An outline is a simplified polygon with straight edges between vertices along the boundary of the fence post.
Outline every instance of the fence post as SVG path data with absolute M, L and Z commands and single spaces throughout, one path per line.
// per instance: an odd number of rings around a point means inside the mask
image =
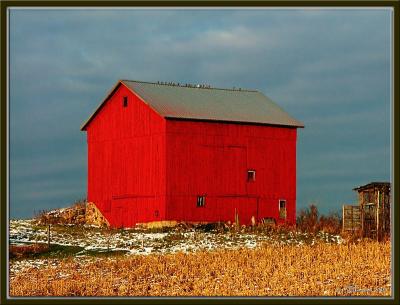
M 376 206 L 377 204 L 376 213 L 376 238 L 379 243 L 380 224 L 380 218 L 379 220 L 380 212 L 380 192 L 378 189 L 377 196 L 377 201 Z
M 345 230 L 345 228 L 344 224 L 345 220 L 344 205 L 342 205 L 342 234 Z
M 50 248 L 50 224 L 48 224 L 48 248 Z
M 235 225 L 236 229 L 239 229 L 240 225 L 239 224 L 239 217 L 236 207 L 235 209 Z

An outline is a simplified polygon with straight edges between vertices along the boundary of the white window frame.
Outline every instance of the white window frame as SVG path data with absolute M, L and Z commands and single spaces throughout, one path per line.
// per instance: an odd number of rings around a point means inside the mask
M 248 169 L 247 172 L 247 182 L 252 182 L 256 181 L 256 170 L 252 169 Z M 252 176 L 253 174 L 253 179 L 250 180 L 249 177 L 249 173 L 253 173 Z
M 285 199 L 279 199 L 278 202 L 279 214 L 279 218 L 282 219 L 286 219 L 287 217 L 287 200 Z M 284 217 L 282 217 L 281 212 L 281 210 L 284 210 L 285 214 L 284 213 Z M 284 202 L 284 208 L 281 208 L 281 202 Z
M 287 200 L 285 199 L 280 199 L 278 200 L 279 210 L 281 210 L 281 202 L 282 200 L 285 204 L 285 207 L 283 208 L 287 209 Z
M 206 201 L 206 196 L 204 195 L 199 195 L 198 194 L 197 199 L 196 207 L 201 208 L 201 207 L 205 207 Z

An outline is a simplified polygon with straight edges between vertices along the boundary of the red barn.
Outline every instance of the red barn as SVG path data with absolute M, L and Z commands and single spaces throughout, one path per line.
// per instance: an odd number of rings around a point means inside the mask
M 298 127 L 303 127 L 302 123 L 294 119 L 259 91 L 236 89 L 222 89 L 199 85 L 195 86 L 122 80 L 117 83 L 97 109 L 83 125 L 81 130 L 87 131 L 88 155 L 88 201 L 93 202 L 112 227 L 131 227 L 138 223 L 166 220 L 201 222 L 234 221 L 237 214 L 241 224 L 250 224 L 253 216 L 256 221 L 272 219 L 278 222 L 295 223 L 296 209 L 296 139 Z

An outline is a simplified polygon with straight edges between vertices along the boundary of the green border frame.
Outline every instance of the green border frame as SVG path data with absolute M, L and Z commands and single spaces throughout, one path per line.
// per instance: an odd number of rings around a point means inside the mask
M 399 223 L 400 219 L 399 212 L 399 183 L 399 122 L 398 118 L 399 108 L 399 31 L 399 0 L 366 1 L 324 0 L 253 1 L 236 0 L 202 1 L 195 0 L 167 1 L 112 1 L 108 0 L 102 1 L 22 1 L 10 0 L 0 2 L 1 6 L 0 20 L 1 28 L 1 103 L 0 107 L 1 145 L 0 155 L 1 159 L 1 194 L 0 219 L 1 233 L 0 241 L 1 247 L 0 258 L 1 262 L 0 275 L 0 304 L 51 304 L 55 303 L 72 304 L 108 304 L 112 303 L 125 304 L 137 303 L 156 304 L 234 304 L 238 303 L 247 304 L 305 304 L 400 304 L 399 295 L 400 291 L 399 282 Z M 7 299 L 7 285 L 6 270 L 8 268 L 6 251 L 8 242 L 6 238 L 7 218 L 6 212 L 7 194 L 7 124 L 7 78 L 7 33 L 8 29 L 7 20 L 7 12 L 10 7 L 69 7 L 119 7 L 123 6 L 142 7 L 160 6 L 167 7 L 175 7 L 179 6 L 192 7 L 198 6 L 219 7 L 227 6 L 236 7 L 250 7 L 255 6 L 272 7 L 276 6 L 283 7 L 385 7 L 394 9 L 393 44 L 393 78 L 392 82 L 394 93 L 393 98 L 394 102 L 393 107 L 393 161 L 393 205 L 394 217 L 393 221 L 394 231 L 393 248 L 392 267 L 394 271 L 394 280 L 392 284 L 393 298 L 339 297 L 313 298 L 304 297 L 286 298 L 269 298 L 257 297 L 253 298 L 239 297 L 216 298 L 212 297 L 152 297 L 130 298 L 107 297 L 69 298 L 64 297 L 34 298 L 24 297 Z

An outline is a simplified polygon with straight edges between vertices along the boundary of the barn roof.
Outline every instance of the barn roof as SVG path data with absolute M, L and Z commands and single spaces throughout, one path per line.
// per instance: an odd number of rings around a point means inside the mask
M 305 127 L 302 123 L 292 117 L 274 102 L 262 93 L 256 90 L 234 89 L 227 89 L 198 86 L 186 86 L 171 84 L 145 82 L 139 81 L 121 80 L 117 84 L 88 120 L 83 124 L 81 130 L 85 130 L 87 126 L 118 86 L 121 83 L 131 90 L 160 115 L 167 118 L 221 121 L 231 122 L 252 123 L 287 126 L 290 127 Z

